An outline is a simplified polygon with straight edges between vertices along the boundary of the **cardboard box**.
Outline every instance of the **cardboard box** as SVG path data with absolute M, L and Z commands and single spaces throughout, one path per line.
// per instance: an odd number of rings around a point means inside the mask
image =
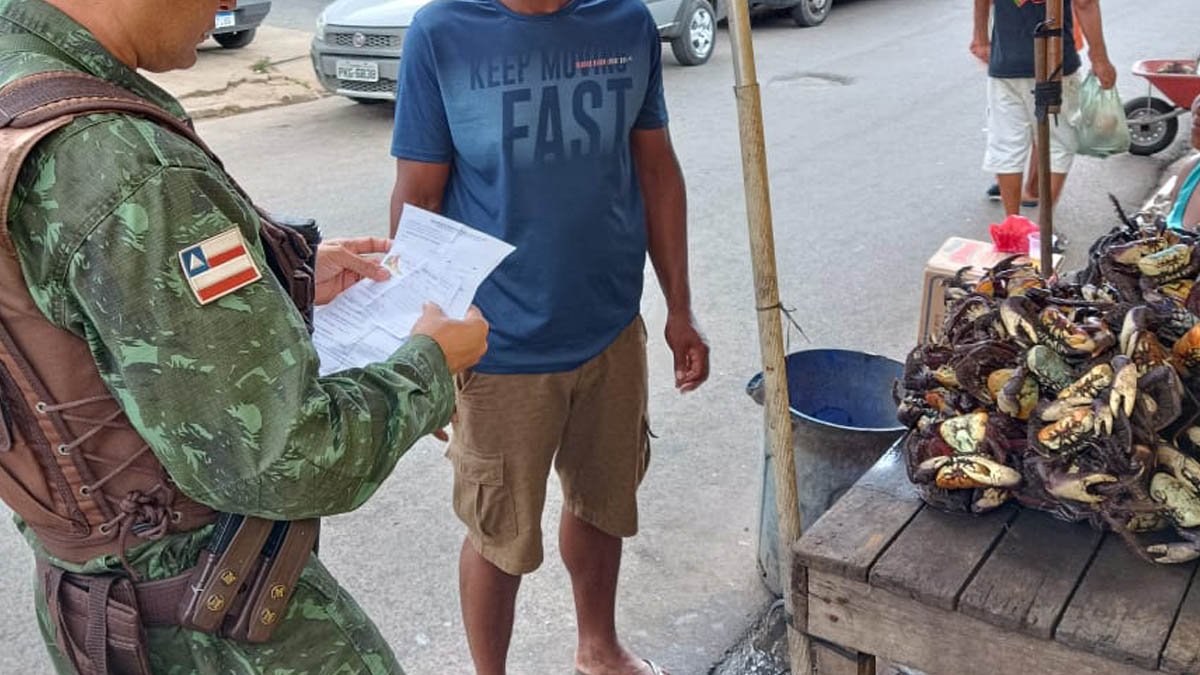
M 991 242 L 979 241 L 951 236 L 928 261 L 924 273 L 921 310 L 919 324 L 918 342 L 922 343 L 928 337 L 940 333 L 945 315 L 945 290 L 958 271 L 965 267 L 972 267 L 964 276 L 968 281 L 979 280 L 987 270 L 1013 254 L 997 252 Z M 1056 254 L 1053 261 L 1055 271 L 1061 267 L 1063 256 Z

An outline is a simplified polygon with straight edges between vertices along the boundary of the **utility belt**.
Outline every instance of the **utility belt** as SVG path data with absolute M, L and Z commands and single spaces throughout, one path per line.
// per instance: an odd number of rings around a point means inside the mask
M 284 615 L 296 584 L 316 545 L 319 527 L 318 519 L 284 522 L 223 513 L 209 543 L 192 569 L 176 577 L 155 581 L 134 581 L 123 573 L 81 574 L 70 573 L 38 557 L 38 576 L 43 587 L 58 647 L 80 675 L 150 675 L 145 627 L 176 626 L 251 644 L 266 643 Z

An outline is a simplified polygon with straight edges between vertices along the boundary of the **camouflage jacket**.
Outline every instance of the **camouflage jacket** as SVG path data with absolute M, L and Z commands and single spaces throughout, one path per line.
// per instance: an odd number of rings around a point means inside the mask
M 200 306 L 183 277 L 179 252 L 236 226 L 261 270 L 267 270 L 257 233 L 258 217 L 221 171 L 198 147 L 150 122 L 122 115 L 94 115 L 76 121 L 43 142 L 22 168 L 9 214 L 11 235 L 33 298 L 52 323 L 87 339 L 102 377 L 178 486 L 192 498 L 219 510 L 279 519 L 298 519 L 349 511 L 361 505 L 382 483 L 401 456 L 418 438 L 447 423 L 453 407 L 453 382 L 438 346 L 427 338 L 414 338 L 385 363 L 318 378 L 318 360 L 301 317 L 269 272 L 263 279 L 208 305 Z M 73 69 L 107 79 L 183 117 L 183 108 L 171 96 L 115 59 L 81 26 L 43 0 L 0 0 L 0 85 L 39 71 Z M 153 579 L 181 571 L 207 534 L 205 530 L 131 551 L 131 561 Z M 51 44 L 44 53 L 4 50 L 3 35 L 31 33 Z M 117 561 L 99 560 L 86 569 L 114 568 Z

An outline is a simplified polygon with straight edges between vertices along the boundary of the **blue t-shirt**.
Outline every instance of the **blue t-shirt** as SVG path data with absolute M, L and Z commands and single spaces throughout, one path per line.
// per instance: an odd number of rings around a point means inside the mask
M 1045 21 L 1045 0 L 993 0 L 993 26 L 989 67 L 989 76 L 997 78 L 1035 78 L 1034 34 L 1039 24 Z M 1081 62 L 1075 47 L 1073 32 L 1074 26 L 1071 0 L 1064 0 L 1063 35 L 1063 75 L 1071 75 L 1080 68 Z
M 572 370 L 602 352 L 639 313 L 647 244 L 644 208 L 630 149 L 631 131 L 663 128 L 668 120 L 663 93 L 659 34 L 643 0 L 573 0 L 555 14 L 530 16 L 515 13 L 496 0 L 437 0 L 419 11 L 405 36 L 392 153 L 396 158 L 452 165 L 443 203 L 443 214 L 515 245 L 516 250 L 482 286 L 474 300 L 491 324 L 488 352 L 477 370 L 493 373 L 538 373 Z

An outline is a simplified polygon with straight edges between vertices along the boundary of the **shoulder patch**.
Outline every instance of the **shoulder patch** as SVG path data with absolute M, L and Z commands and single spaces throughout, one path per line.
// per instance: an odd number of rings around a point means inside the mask
M 235 227 L 204 241 L 181 250 L 178 255 L 184 276 L 197 300 L 203 306 L 259 281 L 262 274 L 249 252 L 239 229 Z

